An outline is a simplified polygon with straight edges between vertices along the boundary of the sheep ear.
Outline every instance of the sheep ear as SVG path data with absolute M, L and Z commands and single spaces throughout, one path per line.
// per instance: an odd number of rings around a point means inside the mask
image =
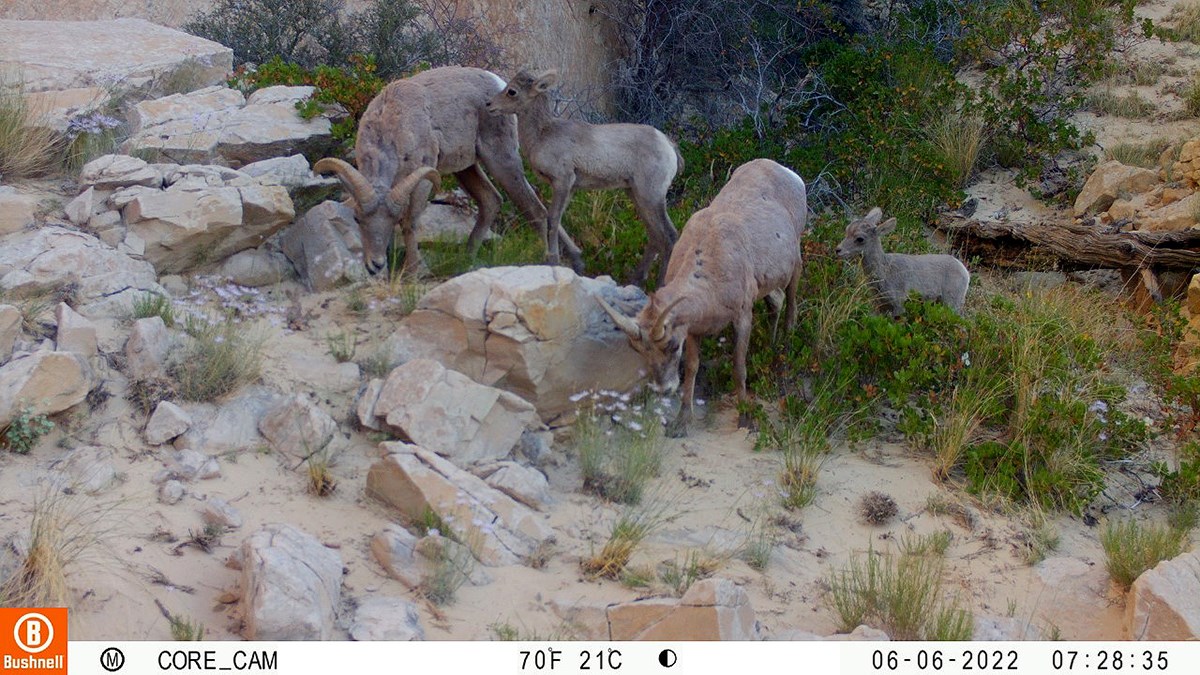
M 559 76 L 557 70 L 548 70 L 538 76 L 534 83 L 534 88 L 539 92 L 544 92 L 556 85 L 559 81 Z
M 878 224 L 882 217 L 882 210 L 878 207 L 873 207 L 863 219 L 866 224 L 874 226 Z
M 881 235 L 885 235 L 891 232 L 894 228 L 896 224 L 896 218 L 893 217 L 880 224 L 876 228 L 876 232 Z

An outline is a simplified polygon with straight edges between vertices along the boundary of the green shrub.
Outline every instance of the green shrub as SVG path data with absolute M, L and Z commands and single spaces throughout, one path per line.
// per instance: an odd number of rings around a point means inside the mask
M 343 20 L 344 0 L 216 0 L 208 11 L 198 13 L 181 26 L 185 31 L 214 41 L 233 49 L 235 65 L 247 63 L 263 64 L 276 58 L 310 67 L 324 62 L 341 64 L 354 50 L 354 38 L 351 27 Z
M 842 631 L 849 631 L 864 623 L 883 629 L 893 640 L 969 640 L 974 632 L 971 614 L 952 603 L 944 603 L 941 590 L 943 562 L 941 556 L 919 555 L 887 556 L 869 549 L 864 560 L 852 559 L 848 566 L 829 577 L 831 603 L 838 614 Z
M 7 425 L 0 429 L 0 448 L 6 449 L 19 454 L 28 454 L 40 438 L 54 429 L 54 424 L 43 414 L 34 414 L 32 406 L 28 405 L 18 406 L 17 413 Z
M 194 322 L 189 326 L 189 333 L 193 339 L 190 345 L 184 349 L 182 355 L 168 368 L 177 385 L 177 393 L 186 400 L 203 402 L 212 401 L 253 381 L 259 376 L 261 366 L 262 340 L 243 334 L 244 328 L 230 321 L 217 324 Z
M 174 327 L 175 321 L 173 306 L 171 298 L 157 293 L 148 292 L 134 298 L 132 305 L 132 318 L 136 320 L 156 316 L 160 317 L 167 327 Z
M 11 81 L 0 75 L 0 175 L 6 183 L 15 179 L 43 175 L 61 166 L 63 145 L 60 135 L 48 127 L 38 124 L 45 111 L 26 100 L 23 83 Z
M 636 504 L 642 500 L 647 483 L 660 472 L 665 444 L 662 418 L 666 411 L 657 399 L 648 396 L 636 397 L 591 391 L 584 400 L 575 427 L 575 448 L 578 454 L 584 489 L 617 503 Z
M 1178 451 L 1178 468 L 1173 471 L 1168 468 L 1165 463 L 1160 462 L 1155 464 L 1154 468 L 1161 481 L 1159 488 L 1162 495 L 1169 500 L 1178 504 L 1185 504 L 1191 502 L 1200 502 L 1200 443 L 1192 441 L 1183 445 Z
M 1131 519 L 1118 522 L 1109 520 L 1100 534 L 1100 540 L 1106 556 L 1106 567 L 1112 579 L 1124 589 L 1128 589 L 1141 574 L 1164 560 L 1172 559 L 1182 553 L 1187 543 L 1186 532 L 1159 525 L 1143 525 Z

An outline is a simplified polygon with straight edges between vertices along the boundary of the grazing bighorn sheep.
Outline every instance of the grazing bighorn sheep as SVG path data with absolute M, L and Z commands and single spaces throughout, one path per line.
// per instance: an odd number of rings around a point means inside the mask
M 896 223 L 894 216 L 881 224 L 882 211 L 876 206 L 862 219 L 853 221 L 847 226 L 844 239 L 836 248 L 837 255 L 845 260 L 861 256 L 871 286 L 877 294 L 879 308 L 895 317 L 904 314 L 904 304 L 911 292 L 916 291 L 923 299 L 943 302 L 957 313 L 961 313 L 970 280 L 970 273 L 960 260 L 948 254 L 933 254 L 915 255 L 883 252 L 880 237 L 892 231 Z
M 548 241 L 545 229 L 545 208 L 526 179 L 518 148 L 515 120 L 510 116 L 495 117 L 485 109 L 487 102 L 505 86 L 502 78 L 488 71 L 474 68 L 441 67 L 390 83 L 372 100 L 360 121 L 355 148 L 357 168 L 340 159 L 323 158 L 314 165 L 314 172 L 336 174 L 352 197 L 362 237 L 364 263 L 372 275 L 384 268 L 397 224 L 402 229 L 406 250 L 404 271 L 413 273 L 421 266 L 414 226 L 441 174 L 453 173 L 465 191 L 479 204 L 477 220 L 468 240 L 468 250 L 474 254 L 486 236 L 500 208 L 500 195 L 482 170 L 491 174 L 539 233 L 544 243 Z M 564 232 L 562 245 L 575 264 L 582 266 L 577 247 Z M 547 257 L 557 261 L 559 244 L 556 236 L 554 254 Z
M 648 245 L 633 275 L 633 283 L 643 283 L 656 255 L 660 260 L 659 283 L 663 280 L 668 259 L 678 234 L 667 212 L 666 197 L 669 186 L 683 168 L 683 161 L 675 144 L 660 131 L 650 126 L 635 124 L 594 124 L 554 117 L 547 91 L 558 82 L 557 72 L 552 70 L 535 76 L 522 69 L 487 105 L 494 114 L 516 113 L 521 150 L 536 173 L 552 186 L 553 196 L 549 211 L 549 251 L 554 252 L 554 239 L 574 190 L 626 189 L 648 233 Z
M 781 288 L 786 292 L 787 329 L 793 329 L 797 314 L 796 293 L 801 270 L 801 238 L 807 222 L 806 188 L 802 179 L 790 170 L 768 159 L 756 159 L 739 167 L 709 206 L 696 212 L 684 227 L 667 267 L 666 284 L 650 296 L 650 300 L 636 318 L 625 316 L 600 299 L 601 305 L 645 360 L 658 387 L 668 391 L 679 385 L 679 364 L 682 352 L 685 366 L 681 410 L 667 432 L 675 437 L 684 435 L 692 415 L 695 382 L 699 361 L 699 337 L 718 333 L 732 322 L 735 330 L 734 369 L 739 401 L 747 400 L 746 363 L 754 302 Z

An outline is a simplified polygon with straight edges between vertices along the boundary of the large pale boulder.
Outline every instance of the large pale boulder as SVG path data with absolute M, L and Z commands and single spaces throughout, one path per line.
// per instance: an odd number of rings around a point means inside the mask
M 696 640 L 754 640 L 759 638 L 755 613 L 744 590 L 729 579 L 712 578 L 695 582 L 680 599 L 656 598 L 612 605 L 607 611 L 611 640 L 691 641 Z
M 0 70 L 20 73 L 26 91 L 31 92 L 89 88 L 118 88 L 134 93 L 171 88 L 199 87 L 223 82 L 232 70 L 232 50 L 217 43 L 140 19 L 127 18 L 105 21 L 22 21 L 0 20 L 0 41 L 5 47 L 0 53 Z
M 35 415 L 48 415 L 63 411 L 83 401 L 94 385 L 93 373 L 86 360 L 79 355 L 67 352 L 38 351 L 15 358 L 0 367 L 0 428 L 6 426 L 26 407 Z
M 17 192 L 15 188 L 8 186 L 0 186 L 0 236 L 11 234 L 33 226 L 35 222 L 36 198 Z
M 1200 549 L 1194 549 L 1173 559 L 1164 561 L 1141 575 L 1133 584 L 1126 601 L 1126 629 L 1128 638 L 1138 640 L 1167 641 L 1192 641 L 1200 639 Z
M 233 165 L 238 166 L 277 157 L 297 154 L 324 155 L 329 148 L 332 138 L 330 120 L 322 116 L 304 119 L 297 114 L 297 103 L 309 99 L 315 88 L 310 86 L 274 86 L 257 90 L 249 96 L 244 107 L 230 117 L 219 138 L 217 152 Z
M 270 524 L 255 532 L 245 540 L 240 549 L 242 564 L 241 582 L 244 623 L 243 636 L 250 640 L 328 640 L 334 637 L 335 613 L 341 600 L 342 560 L 336 552 L 324 546 L 314 537 L 290 525 Z
M 1189 229 L 1197 226 L 1196 212 L 1200 205 L 1200 194 L 1192 194 L 1182 199 L 1150 212 L 1142 214 L 1137 220 L 1137 229 L 1146 231 L 1159 232 L 1174 232 Z
M 1149 169 L 1127 166 L 1114 159 L 1098 165 L 1084 185 L 1074 204 L 1074 213 L 1076 217 L 1092 216 L 1107 210 L 1119 196 L 1148 191 L 1158 180 L 1157 172 Z
M 210 262 L 219 261 L 240 251 L 260 246 L 266 239 L 291 221 L 294 214 L 292 201 L 282 186 L 216 187 L 193 189 L 177 184 L 164 190 L 138 194 L 122 211 L 127 228 L 126 243 L 134 236 L 143 243 L 145 258 L 161 273 L 176 273 Z
M 389 428 L 413 443 L 451 459 L 461 466 L 504 458 L 510 454 L 524 431 L 538 424 L 536 412 L 530 404 L 512 393 L 481 384 L 432 360 L 416 359 L 393 369 L 384 382 L 374 406 L 374 415 Z
M 217 86 L 140 103 L 135 106 L 132 116 L 132 135 L 124 146 L 126 152 L 150 156 L 160 160 L 182 163 L 226 163 L 236 166 L 299 153 L 324 155 L 331 144 L 331 121 L 322 115 L 308 120 L 301 118 L 295 104 L 310 97 L 314 87 L 269 87 L 256 91 L 247 99 L 239 91 Z
M 157 282 L 154 268 L 148 263 L 112 249 L 90 234 L 47 225 L 28 233 L 0 237 L 0 288 L 17 297 L 54 291 L 67 285 L 73 285 L 76 311 L 90 319 L 125 316 L 134 299 L 148 292 L 166 294 Z
M 379 448 L 388 455 L 371 466 L 367 478 L 367 494 L 396 508 L 413 520 L 418 520 L 430 511 L 436 513 L 468 543 L 481 563 L 490 566 L 515 565 L 535 552 L 540 544 L 553 534 L 541 516 L 434 453 L 419 447 L 402 443 L 383 443 Z
M 344 204 L 333 201 L 325 201 L 310 209 L 280 236 L 280 246 L 308 288 L 314 291 L 325 291 L 367 277 L 361 253 L 361 243 L 353 210 Z
M 396 363 L 418 358 L 430 358 L 481 383 L 510 391 L 533 404 L 545 422 L 575 409 L 572 395 L 591 389 L 626 391 L 644 378 L 644 361 L 629 345 L 626 336 L 616 328 L 595 299 L 601 297 L 620 310 L 633 315 L 647 301 L 644 292 L 632 286 L 618 287 L 609 277 L 584 278 L 563 267 L 527 266 L 482 269 L 454 278 L 432 289 L 422 298 L 416 310 L 406 317 L 388 343 Z
M 245 105 L 245 98 L 239 91 L 221 86 L 213 86 L 184 94 L 177 94 L 138 103 L 131 112 L 131 136 L 122 148 L 124 152 L 152 158 L 156 161 L 172 162 L 181 164 L 196 163 L 211 163 L 217 156 L 216 150 L 223 129 L 231 116 Z

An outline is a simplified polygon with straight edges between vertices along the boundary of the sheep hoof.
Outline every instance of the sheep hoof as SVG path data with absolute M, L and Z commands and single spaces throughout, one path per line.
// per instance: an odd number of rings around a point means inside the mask
M 687 436 L 687 420 L 677 418 L 666 426 L 665 433 L 668 438 L 683 438 Z
M 758 426 L 751 414 L 747 412 L 740 412 L 738 418 L 738 428 L 741 429 L 743 428 L 753 432 L 758 430 Z

